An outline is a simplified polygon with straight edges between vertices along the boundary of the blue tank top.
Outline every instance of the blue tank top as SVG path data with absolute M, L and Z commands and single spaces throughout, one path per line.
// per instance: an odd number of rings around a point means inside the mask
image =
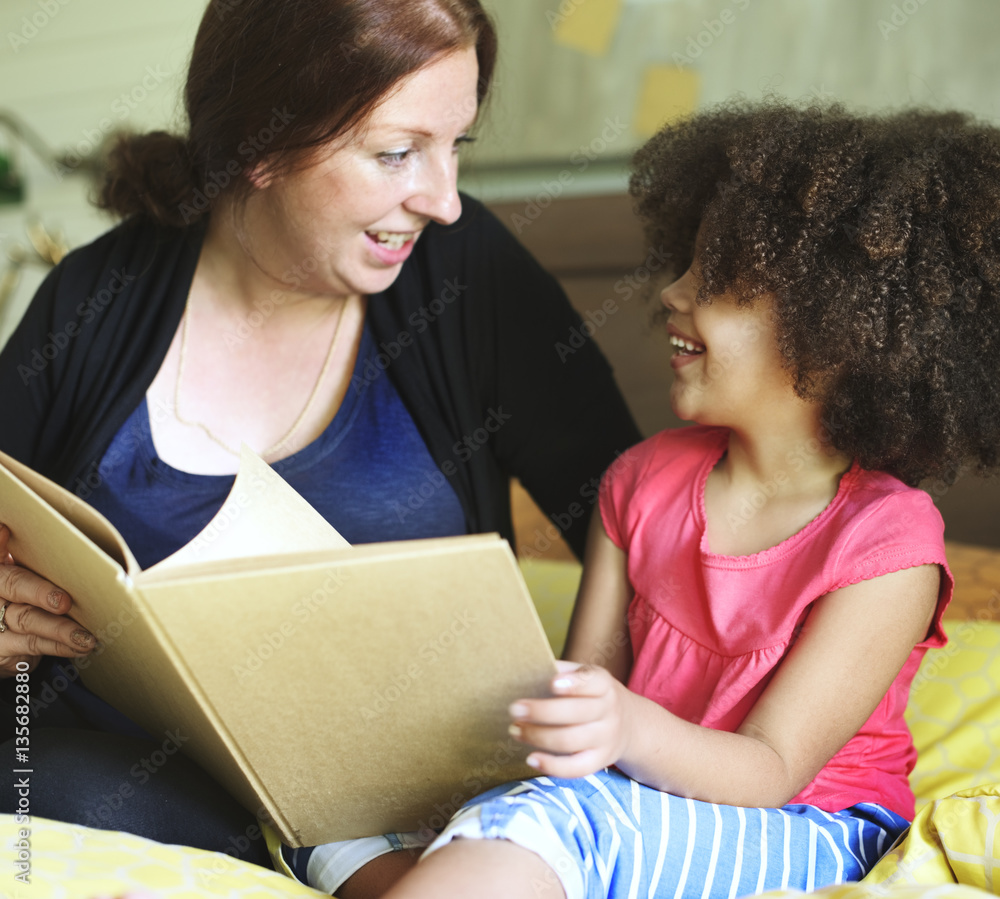
M 463 534 L 468 530 L 458 496 L 435 463 L 414 422 L 387 374 L 374 364 L 378 349 L 366 324 L 351 383 L 339 410 L 320 437 L 298 452 L 271 466 L 352 544 Z M 217 513 L 233 485 L 234 476 L 192 474 L 169 466 L 157 456 L 151 435 L 148 404 L 143 400 L 118 432 L 99 465 L 101 483 L 87 500 L 116 526 L 142 567 L 149 567 L 191 541 Z

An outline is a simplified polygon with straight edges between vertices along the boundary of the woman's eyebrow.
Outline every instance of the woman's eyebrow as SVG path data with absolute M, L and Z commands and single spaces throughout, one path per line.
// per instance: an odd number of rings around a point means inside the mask
M 385 126 L 380 129 L 375 129 L 376 132 L 405 134 L 410 135 L 428 138 L 432 138 L 436 135 L 432 132 L 422 128 L 403 126 Z
M 433 140 L 440 135 L 423 127 L 415 126 L 386 124 L 384 125 L 372 127 L 368 133 L 380 136 L 383 135 L 396 135 L 396 134 L 420 137 Z M 471 120 L 463 131 L 467 131 L 471 129 L 475 123 L 475 120 Z

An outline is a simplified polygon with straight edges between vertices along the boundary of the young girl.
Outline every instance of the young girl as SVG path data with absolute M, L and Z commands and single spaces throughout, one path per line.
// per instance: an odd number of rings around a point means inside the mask
M 984 471 L 996 467 L 1000 427 L 1000 132 L 957 114 L 914 113 L 859 118 L 838 107 L 728 104 L 664 129 L 639 152 L 631 188 L 656 244 L 674 253 L 684 273 L 662 292 L 674 369 L 672 408 L 697 426 L 658 434 L 622 456 L 604 478 L 563 663 L 549 698 L 520 700 L 511 707 L 512 733 L 530 746 L 538 779 L 495 789 L 465 806 L 390 896 L 550 897 L 659 896 L 732 897 L 778 888 L 809 889 L 862 877 L 907 825 L 915 803 L 907 781 L 915 753 L 903 718 L 910 682 L 927 647 L 943 645 L 941 615 L 952 594 L 940 516 L 917 482 L 930 477 L 950 483 L 970 461 Z

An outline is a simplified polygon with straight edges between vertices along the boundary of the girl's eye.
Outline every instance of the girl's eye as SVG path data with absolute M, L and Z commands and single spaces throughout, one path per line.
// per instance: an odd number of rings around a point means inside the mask
M 463 135 L 456 139 L 454 147 L 455 152 L 458 152 L 463 144 L 471 144 L 475 142 L 477 138 L 467 135 Z

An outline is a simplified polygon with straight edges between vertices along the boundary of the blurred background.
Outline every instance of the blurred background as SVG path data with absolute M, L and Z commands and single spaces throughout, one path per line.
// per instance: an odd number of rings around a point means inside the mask
M 670 374 L 666 346 L 646 323 L 656 267 L 625 192 L 630 154 L 664 121 L 733 95 L 836 99 L 867 109 L 914 105 L 968 110 L 987 120 L 1000 121 L 1000 2 L 988 0 L 483 0 L 498 24 L 502 49 L 495 93 L 462 176 L 462 188 L 490 203 L 508 227 L 560 278 L 573 302 L 592 325 L 645 434 L 675 424 L 667 402 Z M 184 128 L 180 97 L 190 47 L 206 0 L 1 0 L 0 16 L 0 343 L 5 341 L 46 271 L 70 248 L 86 243 L 113 223 L 87 203 L 101 146 L 116 129 Z M 1000 547 L 1000 486 L 969 477 L 954 487 L 926 485 L 943 510 L 949 539 Z

